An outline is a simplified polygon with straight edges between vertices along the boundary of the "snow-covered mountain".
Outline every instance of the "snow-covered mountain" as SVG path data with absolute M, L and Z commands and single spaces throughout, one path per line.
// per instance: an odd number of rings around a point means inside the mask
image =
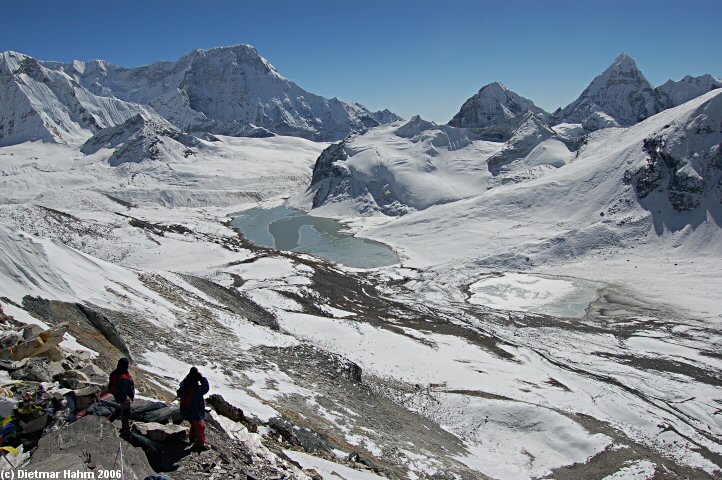
M 719 97 L 709 93 L 691 110 L 692 102 L 650 118 L 644 123 L 648 127 L 605 128 L 589 136 L 581 143 L 550 128 L 540 116 L 529 111 L 517 117 L 521 123 L 504 143 L 484 140 L 477 130 L 436 125 L 416 117 L 406 123 L 377 128 L 328 148 L 318 159 L 308 194 L 312 197 L 311 206 L 322 215 L 382 214 L 399 216 L 468 198 L 492 196 L 496 198 L 515 191 L 502 188 L 516 184 L 535 185 L 545 177 L 554 185 L 568 172 L 577 170 L 576 164 L 590 162 L 590 156 L 601 155 L 600 149 L 609 148 L 609 158 L 627 158 L 630 153 L 613 153 L 619 148 L 610 143 L 611 138 L 625 138 L 627 148 L 636 160 L 623 168 L 618 164 L 613 175 L 617 183 L 594 200 L 607 202 L 623 197 L 652 210 L 646 197 L 656 198 L 659 191 L 673 212 L 696 211 L 704 207 L 721 216 L 719 183 L 719 125 L 722 119 Z M 603 112 L 595 112 L 591 116 L 609 119 Z M 583 173 L 573 183 L 588 175 L 598 175 L 590 172 Z M 629 185 L 634 185 L 635 195 L 629 196 Z
M 424 264 L 424 254 L 445 239 L 454 238 L 456 248 L 435 252 L 434 263 L 441 255 L 447 259 L 478 258 L 482 251 L 489 269 L 505 264 L 521 268 L 531 262 L 536 265 L 562 258 L 571 260 L 596 249 L 626 249 L 650 240 L 649 231 L 661 240 L 667 238 L 678 246 L 685 242 L 691 253 L 719 249 L 719 227 L 722 223 L 722 191 L 720 187 L 722 133 L 718 130 L 722 119 L 722 90 L 716 90 L 675 108 L 666 110 L 631 127 L 606 129 L 594 132 L 574 156 L 566 151 L 566 160 L 540 174 L 489 189 L 479 187 L 479 193 L 463 201 L 434 206 L 404 216 L 372 233 L 372 238 L 383 239 L 393 245 L 419 243 L 419 250 L 405 252 Z M 551 163 L 558 153 L 552 150 L 542 157 Z M 528 165 L 540 152 L 529 153 L 523 163 Z M 410 190 L 415 184 L 406 180 L 403 186 Z M 539 148 L 550 147 L 551 139 L 542 143 Z M 462 253 L 462 245 L 477 245 Z M 410 154 L 405 161 L 414 161 Z
M 668 104 L 671 107 L 680 105 L 707 92 L 718 88 L 722 88 L 722 80 L 710 74 L 706 74 L 697 77 L 693 77 L 689 75 L 678 81 L 669 80 L 655 89 L 666 96 L 669 101 Z
M 126 101 L 147 105 L 185 132 L 200 131 L 226 135 L 244 135 L 250 126 L 265 129 L 276 134 L 296 136 L 323 141 L 342 139 L 351 133 L 360 132 L 396 117 L 390 112 L 371 112 L 361 105 L 336 98 L 328 99 L 308 92 L 284 77 L 250 45 L 241 45 L 194 51 L 175 62 L 160 62 L 136 68 L 120 67 L 101 60 L 86 62 L 77 61 L 67 64 L 44 62 L 47 67 L 61 70 L 95 94 L 115 97 Z
M 637 67 L 635 61 L 627 55 L 622 52 L 604 72 L 595 78 L 576 100 L 560 111 L 555 112 L 555 116 L 568 123 L 582 123 L 586 121 L 589 126 L 596 124 L 598 119 L 590 124 L 588 118 L 594 114 L 602 113 L 614 120 L 619 126 L 630 126 L 661 111 L 664 107 L 659 95 Z
M 549 115 L 530 100 L 523 97 L 510 90 L 503 84 L 499 82 L 494 82 L 481 88 L 478 93 L 468 99 L 462 106 L 459 112 L 449 121 L 448 125 L 461 128 L 471 128 L 480 130 L 486 136 L 492 138 L 508 138 L 510 131 L 517 127 L 523 122 L 522 117 L 525 113 L 530 112 L 544 117 Z
M 0 146 L 37 140 L 62 143 L 80 143 L 102 128 L 116 125 L 139 113 L 148 111 L 146 107 L 101 94 L 97 95 L 84 88 L 72 77 L 61 71 L 49 69 L 33 58 L 17 52 L 8 51 L 0 53 Z

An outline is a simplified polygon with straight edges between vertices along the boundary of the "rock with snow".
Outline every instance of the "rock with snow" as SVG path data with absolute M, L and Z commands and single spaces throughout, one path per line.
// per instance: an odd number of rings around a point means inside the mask
M 403 120 L 400 116 L 393 112 L 387 109 L 375 112 L 371 112 L 371 116 L 380 124 L 378 125 L 384 125 L 392 123 Z
M 113 96 L 126 101 L 148 105 L 183 131 L 204 131 L 216 134 L 262 136 L 269 132 L 326 141 L 339 140 L 352 133 L 362 132 L 381 123 L 376 117 L 384 121 L 394 118 L 394 114 L 372 113 L 361 105 L 336 98 L 328 99 L 308 92 L 284 77 L 249 44 L 205 50 L 196 50 L 174 62 L 159 62 L 138 68 L 122 68 L 103 61 L 78 62 L 62 65 L 48 62 L 47 65 L 58 68 L 95 93 Z
M 523 97 L 510 90 L 503 83 L 495 82 L 482 87 L 480 91 L 465 102 L 458 113 L 449 121 L 449 125 L 455 127 L 481 129 L 488 137 L 501 139 L 508 138 L 507 133 L 511 125 L 520 125 L 520 121 L 513 121 L 514 118 L 529 112 L 544 116 L 549 115 L 530 100 Z
M 538 116 L 529 111 L 523 116 L 523 120 L 518 127 L 511 133 L 510 138 L 505 144 L 501 151 L 490 157 L 487 163 L 490 172 L 494 175 L 498 175 L 504 166 L 517 159 L 523 158 L 527 155 L 538 145 L 544 141 L 555 136 L 557 134 Z
M 619 123 L 615 119 L 609 115 L 601 111 L 595 111 L 590 115 L 582 121 L 582 126 L 585 131 L 590 132 L 605 128 L 619 127 Z
M 183 441 L 186 437 L 186 430 L 182 425 L 168 424 L 163 424 L 155 422 L 134 422 L 134 428 L 138 430 L 140 434 L 156 442 Z
M 603 73 L 596 77 L 577 99 L 557 114 L 564 121 L 570 123 L 581 123 L 598 111 L 610 117 L 620 125 L 625 126 L 632 125 L 661 111 L 663 107 L 660 97 L 638 68 L 634 60 L 622 52 Z
M 126 163 L 137 163 L 147 160 L 172 159 L 181 159 L 193 154 L 191 147 L 201 144 L 197 138 L 181 132 L 171 124 L 157 115 L 139 114 L 118 125 L 102 130 L 86 141 L 80 150 L 86 154 L 92 154 L 102 149 L 115 149 L 108 162 L 114 167 Z
M 678 81 L 669 80 L 665 83 L 657 87 L 656 90 L 664 95 L 668 98 L 669 102 L 668 106 L 672 107 L 680 105 L 690 100 L 710 91 L 718 88 L 722 88 L 722 80 L 710 74 L 706 74 L 697 77 L 693 77 L 689 75 Z

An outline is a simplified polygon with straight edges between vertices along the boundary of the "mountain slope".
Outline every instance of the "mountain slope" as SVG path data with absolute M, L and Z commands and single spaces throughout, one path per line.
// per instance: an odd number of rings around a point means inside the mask
M 606 114 L 622 126 L 632 125 L 662 110 L 659 97 L 642 73 L 638 69 L 634 60 L 622 52 L 603 73 L 596 77 L 577 99 L 557 114 L 563 121 L 571 123 L 582 123 L 590 116 L 598 112 Z
M 481 140 L 473 130 L 456 128 L 425 121 L 418 116 L 403 125 L 395 124 L 373 129 L 363 135 L 353 137 L 327 148 L 317 160 L 308 194 L 312 199 L 312 206 L 330 215 L 357 212 L 368 215 L 382 213 L 388 215 L 401 215 L 437 204 L 450 202 L 476 194 L 486 187 L 486 181 L 491 176 L 483 160 L 500 150 L 502 143 Z
M 314 140 L 339 140 L 352 133 L 364 131 L 388 119 L 383 112 L 372 113 L 361 105 L 335 98 L 329 99 L 308 92 L 284 77 L 249 44 L 205 50 L 196 50 L 174 62 L 160 62 L 138 68 L 122 68 L 103 61 L 82 62 L 78 61 L 63 65 L 46 61 L 48 67 L 59 68 L 96 94 L 111 95 L 124 100 L 148 105 L 183 131 L 205 131 L 218 134 L 233 135 L 243 134 L 250 124 L 278 134 L 298 136 Z
M 121 123 L 136 114 L 147 111 L 145 107 L 106 96 L 93 94 L 65 73 L 47 68 L 31 57 L 19 53 L 7 51 L 0 54 L 0 146 L 38 140 L 60 143 L 79 143 L 101 129 Z
M 720 187 L 720 146 L 722 138 L 718 128 L 722 118 L 722 91 L 713 91 L 678 107 L 664 111 L 634 126 L 624 129 L 604 129 L 592 134 L 573 160 L 539 178 L 486 190 L 473 198 L 436 206 L 404 216 L 387 225 L 362 234 L 398 247 L 418 265 L 426 265 L 431 257 L 435 263 L 477 257 L 480 264 L 490 267 L 519 268 L 551 262 L 555 264 L 580 258 L 588 253 L 628 248 L 652 241 L 684 244 L 695 255 L 721 248 L 718 231 L 722 223 L 722 205 Z M 455 249 L 438 249 L 449 238 L 454 238 Z

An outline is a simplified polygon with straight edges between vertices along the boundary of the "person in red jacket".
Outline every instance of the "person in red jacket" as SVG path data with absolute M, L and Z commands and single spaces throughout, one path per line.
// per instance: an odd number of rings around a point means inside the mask
M 207 379 L 200 374 L 196 367 L 192 367 L 187 375 L 181 383 L 177 391 L 177 395 L 180 400 L 180 410 L 182 418 L 189 421 L 191 426 L 189 436 L 190 439 L 198 449 L 206 449 L 205 422 L 205 405 L 204 396 L 209 390 L 209 384 Z
M 121 406 L 120 413 L 122 425 L 121 431 L 126 431 L 130 429 L 130 417 L 131 403 L 134 399 L 135 393 L 135 387 L 133 379 L 129 372 L 129 360 L 126 358 L 120 358 L 114 371 L 110 373 L 108 388 L 109 393 L 113 395 L 115 402 Z

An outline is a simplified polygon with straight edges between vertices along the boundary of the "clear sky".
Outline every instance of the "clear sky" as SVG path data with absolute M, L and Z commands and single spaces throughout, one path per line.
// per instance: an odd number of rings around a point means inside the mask
M 357 101 L 372 109 L 389 108 L 407 118 L 417 113 L 435 122 L 447 122 L 465 100 L 485 84 L 498 80 L 549 111 L 569 103 L 623 51 L 631 55 L 653 85 L 689 74 L 711 73 L 722 77 L 722 0 L 603 0 L 490 1 L 454 0 L 316 0 L 194 1 L 176 0 L 72 1 L 0 0 L 0 50 L 16 50 L 44 60 L 103 59 L 124 66 L 138 66 L 158 60 L 174 60 L 194 49 L 249 42 L 285 76 L 312 93 Z

